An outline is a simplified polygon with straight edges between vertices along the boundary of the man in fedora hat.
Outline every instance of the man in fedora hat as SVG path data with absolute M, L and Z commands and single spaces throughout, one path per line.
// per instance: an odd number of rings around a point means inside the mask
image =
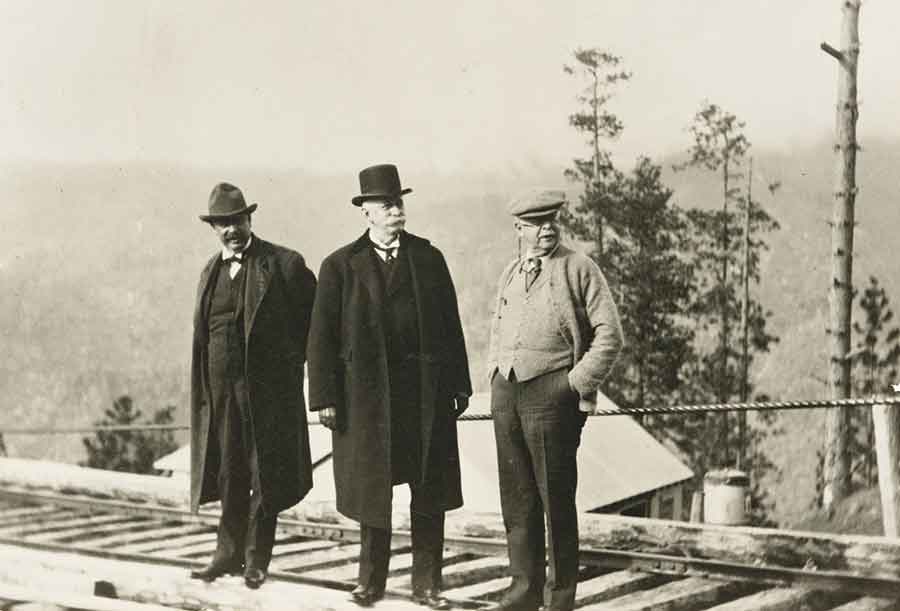
M 623 343 L 617 310 L 602 272 L 592 260 L 559 244 L 558 210 L 566 203 L 562 190 L 533 190 L 513 200 L 509 206 L 524 253 L 506 267 L 501 276 L 491 331 L 488 367 L 492 385 L 491 404 L 497 448 L 502 512 L 508 537 L 511 585 L 497 608 L 506 611 L 535 611 L 544 603 L 548 611 L 570 611 L 574 606 L 578 567 L 578 532 L 575 499 L 577 479 L 576 452 L 587 413 L 593 410 L 597 390 L 610 371 Z M 549 545 L 549 578 L 545 578 L 545 518 Z
M 264 582 L 273 547 L 277 513 L 301 500 L 312 486 L 310 451 L 302 384 L 309 322 L 315 290 L 315 278 L 298 252 L 262 240 L 251 232 L 251 215 L 258 205 L 248 206 L 240 189 L 227 183 L 216 184 L 209 198 L 209 213 L 199 218 L 210 225 L 223 246 L 207 263 L 200 276 L 194 318 L 191 399 L 191 507 L 196 512 L 200 503 L 222 500 L 216 550 L 210 564 L 190 575 L 210 582 L 225 574 L 243 574 L 247 587 L 257 588 Z
M 442 253 L 427 240 L 406 232 L 403 196 L 412 189 L 402 188 L 396 166 L 384 163 L 360 171 L 361 194 L 351 199 L 361 210 L 368 229 L 359 239 L 329 255 L 322 264 L 312 319 L 309 344 L 310 404 L 323 424 L 333 429 L 333 454 L 338 511 L 361 523 L 361 554 L 358 585 L 350 598 L 365 607 L 384 596 L 390 554 L 392 486 L 406 482 L 411 488 L 412 582 L 414 600 L 437 610 L 450 606 L 440 595 L 445 511 L 462 505 L 456 419 L 467 406 L 471 390 L 467 357 L 455 290 Z

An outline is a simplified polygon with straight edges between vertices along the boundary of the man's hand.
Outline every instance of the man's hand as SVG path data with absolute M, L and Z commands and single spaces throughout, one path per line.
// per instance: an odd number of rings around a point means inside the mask
M 465 412 L 468 407 L 469 403 L 469 397 L 460 393 L 455 396 L 455 405 L 454 418 L 458 418 Z
M 337 424 L 337 411 L 335 406 L 327 406 L 318 411 L 319 420 L 321 424 L 332 430 L 336 430 Z

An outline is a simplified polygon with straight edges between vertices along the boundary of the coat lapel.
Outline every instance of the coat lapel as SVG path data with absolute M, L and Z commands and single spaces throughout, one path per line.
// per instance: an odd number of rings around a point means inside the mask
M 354 244 L 350 264 L 355 274 L 367 289 L 376 312 L 381 313 L 383 305 L 383 293 L 381 276 L 376 263 L 368 245 L 368 233 L 364 233 Z
M 210 291 L 210 282 L 215 276 L 215 271 L 222 256 L 217 252 L 208 262 L 201 273 L 195 305 L 194 318 L 194 326 L 195 332 L 199 332 L 206 333 L 206 327 L 205 323 L 207 312 L 207 307 Z
M 404 243 L 406 247 L 409 278 L 411 282 L 416 303 L 420 343 L 420 351 L 422 355 L 420 366 L 423 370 L 421 376 L 426 379 L 424 368 L 435 367 L 431 346 L 426 345 L 427 337 L 424 331 L 426 327 L 433 324 L 427 317 L 431 312 L 425 306 L 425 289 L 422 283 L 422 275 L 428 273 L 417 239 L 404 233 Z M 421 471 L 423 479 L 428 469 L 432 435 L 434 424 L 436 406 L 435 383 L 422 385 L 423 394 L 421 403 L 422 451 Z
M 270 285 L 271 277 L 271 262 L 270 255 L 265 243 L 254 235 L 252 249 L 245 270 L 247 275 L 245 288 L 244 311 L 246 345 L 249 345 L 249 339 L 259 307 Z

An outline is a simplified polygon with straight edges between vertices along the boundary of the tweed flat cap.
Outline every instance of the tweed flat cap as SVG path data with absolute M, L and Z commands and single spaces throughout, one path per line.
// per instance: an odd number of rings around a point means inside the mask
M 525 219 L 541 217 L 554 213 L 567 202 L 564 190 L 554 189 L 532 189 L 517 196 L 510 202 L 507 208 L 508 212 L 515 217 Z

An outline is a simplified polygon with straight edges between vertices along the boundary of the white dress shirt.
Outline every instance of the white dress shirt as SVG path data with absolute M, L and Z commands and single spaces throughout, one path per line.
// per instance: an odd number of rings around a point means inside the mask
M 252 241 L 252 234 L 241 252 L 234 252 L 227 247 L 223 246 L 222 253 L 222 260 L 224 261 L 233 257 L 242 261 L 244 257 L 244 254 L 249 248 Z M 237 261 L 230 261 L 229 274 L 230 278 L 234 279 L 234 278 L 240 270 L 242 264 Z

